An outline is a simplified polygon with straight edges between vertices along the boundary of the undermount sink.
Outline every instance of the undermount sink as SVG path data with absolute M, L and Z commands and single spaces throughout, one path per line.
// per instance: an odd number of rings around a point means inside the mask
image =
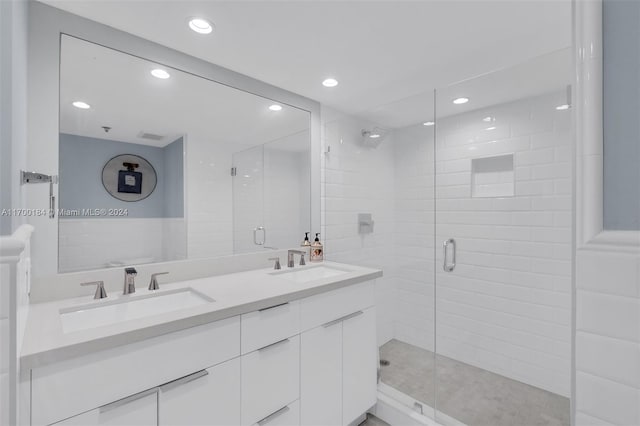
M 273 272 L 272 275 L 276 275 L 280 278 L 300 283 L 302 283 L 327 278 L 334 277 L 352 272 L 351 271 L 331 266 L 322 265 L 318 266 L 313 266 L 303 267 L 298 269 L 294 268 L 286 271 Z
M 61 309 L 60 314 L 63 330 L 66 333 L 109 325 L 125 321 L 147 317 L 173 311 L 206 304 L 216 301 L 190 287 L 138 296 L 129 296 L 110 301 L 103 301 Z

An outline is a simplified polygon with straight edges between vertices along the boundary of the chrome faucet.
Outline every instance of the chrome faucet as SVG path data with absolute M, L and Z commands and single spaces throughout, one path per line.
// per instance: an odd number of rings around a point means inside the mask
M 125 295 L 133 293 L 136 291 L 135 286 L 135 277 L 137 273 L 136 269 L 132 267 L 128 267 L 123 271 L 125 272 L 124 281 L 124 285 L 123 294 Z
M 169 272 L 162 272 L 158 273 L 151 274 L 151 278 L 148 290 L 152 291 L 155 290 L 159 290 L 159 284 L 157 280 L 157 275 L 162 275 L 169 274 Z
M 102 299 L 108 297 L 106 291 L 104 287 L 104 282 L 102 281 L 95 281 L 91 282 L 84 282 L 80 284 L 82 286 L 97 285 L 95 294 L 94 295 L 94 299 Z
M 294 256 L 295 254 L 299 254 L 301 256 L 299 265 L 302 266 L 306 265 L 304 257 L 306 253 L 305 251 L 297 250 L 288 250 L 288 260 L 287 264 L 289 268 L 293 268 L 294 266 Z

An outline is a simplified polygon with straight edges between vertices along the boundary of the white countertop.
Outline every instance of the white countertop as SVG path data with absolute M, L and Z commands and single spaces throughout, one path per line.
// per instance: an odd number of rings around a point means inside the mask
M 132 295 L 110 294 L 107 299 L 94 301 L 88 296 L 30 305 L 21 356 L 21 367 L 29 369 L 71 358 L 204 324 L 354 284 L 383 276 L 381 270 L 329 262 L 305 266 L 296 266 L 293 272 L 324 265 L 349 271 L 337 276 L 300 283 L 285 279 L 278 275 L 270 268 L 209 277 L 160 285 L 160 292 L 189 287 L 212 298 L 214 302 L 190 308 L 175 310 L 161 314 L 90 329 L 67 333 L 63 331 L 60 310 L 89 303 L 97 304 L 121 298 L 129 298 L 149 294 L 145 283 Z M 286 267 L 280 272 L 286 272 Z

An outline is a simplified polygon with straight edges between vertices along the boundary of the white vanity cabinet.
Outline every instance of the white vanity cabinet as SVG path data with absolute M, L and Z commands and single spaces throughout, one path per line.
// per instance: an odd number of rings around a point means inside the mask
M 284 426 L 307 425 L 340 426 L 350 424 L 376 403 L 377 352 L 373 280 L 332 290 L 299 300 L 294 300 L 222 320 L 103 350 L 31 369 L 31 424 L 35 426 L 55 425 L 112 426 Z
M 136 395 L 232 359 L 240 356 L 240 317 L 236 316 L 125 345 L 119 346 L 31 369 L 31 424 L 35 426 L 49 425 Z
M 376 321 L 373 283 L 364 283 L 303 300 L 301 305 L 302 323 L 312 328 L 301 333 L 301 425 L 335 426 L 350 424 L 375 404 L 377 397 L 377 354 Z
M 221 426 L 238 425 L 240 421 L 240 359 L 236 358 L 159 387 L 158 404 L 158 426 L 183 426 L 187 425 L 200 426 Z
M 158 404 L 157 389 L 143 392 L 90 411 L 78 415 L 54 424 L 58 426 L 157 426 L 158 422 Z

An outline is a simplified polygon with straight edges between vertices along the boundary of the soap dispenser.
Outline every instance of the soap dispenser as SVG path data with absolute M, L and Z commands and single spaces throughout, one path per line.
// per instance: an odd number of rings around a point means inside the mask
M 323 246 L 319 239 L 319 233 L 316 233 L 316 237 L 314 241 L 311 245 L 311 250 L 310 261 L 313 262 L 319 262 L 323 261 Z
M 301 248 L 302 246 L 306 252 L 308 249 L 308 259 L 311 259 L 311 243 L 309 239 L 309 233 L 311 232 L 305 232 L 305 235 L 304 239 L 301 244 Z
M 305 235 L 304 239 L 301 244 L 302 247 L 306 247 L 311 246 L 311 243 L 309 239 L 309 233 L 311 232 L 305 232 Z

